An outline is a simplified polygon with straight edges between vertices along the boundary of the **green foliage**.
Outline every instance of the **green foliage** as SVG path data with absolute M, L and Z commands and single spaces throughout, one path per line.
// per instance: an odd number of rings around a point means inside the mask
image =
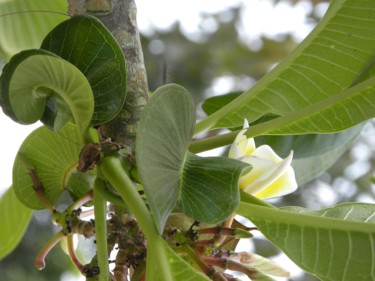
M 0 219 L 2 223 L 2 227 L 0 233 L 0 239 L 2 242 L 0 245 L 0 260 L 2 259 L 11 252 L 12 252 L 22 238 L 25 232 L 31 218 L 32 210 L 28 208 L 18 200 L 12 187 L 5 192 L 0 199 Z
M 371 13 L 364 12 L 374 8 L 371 1 L 360 2 L 352 0 L 333 1 L 325 16 L 314 30 L 293 52 L 290 56 L 279 64 L 255 85 L 238 98 L 197 125 L 197 132 L 208 128 L 233 127 L 240 127 L 245 117 L 250 123 L 268 114 L 279 117 L 249 129 L 248 135 L 275 134 L 331 133 L 346 129 L 374 116 L 373 93 L 374 80 L 365 75 L 372 66 L 375 47 L 372 41 L 371 28 L 374 24 Z M 369 79 L 363 81 L 364 76 Z
M 163 246 L 167 254 L 169 264 L 170 263 L 173 274 L 173 281 L 187 280 L 196 281 L 206 281 L 210 280 L 208 277 L 192 268 L 192 266 L 188 263 L 179 255 L 173 250 L 172 250 L 168 244 L 164 242 Z M 149 276 L 146 281 L 164 281 L 163 277 L 159 275 L 160 270 L 155 262 L 150 262 L 148 268 L 147 276 Z M 157 258 L 151 256 L 150 261 L 152 261 L 152 258 Z M 152 254 L 155 255 L 155 253 Z
M 215 223 L 223 221 L 235 210 L 239 201 L 238 186 L 238 178 L 246 164 L 232 159 L 215 157 L 209 158 L 202 158 L 188 152 L 188 147 L 191 141 L 195 122 L 195 106 L 189 93 L 179 85 L 170 84 L 159 88 L 154 92 L 145 109 L 140 122 L 137 136 L 136 153 L 138 169 L 150 206 L 161 232 L 169 215 L 177 204 L 188 215 L 197 220 L 207 223 Z M 225 210 L 221 206 L 226 206 Z
M 180 193 L 179 206 L 184 213 L 189 216 L 200 222 L 212 224 L 222 222 L 230 216 L 235 210 L 239 202 L 239 191 L 238 180 L 242 172 L 248 172 L 251 168 L 246 163 L 223 157 L 200 157 L 188 152 L 183 169 L 183 174 L 180 180 Z
M 23 204 L 32 209 L 44 209 L 46 208 L 34 191 L 32 179 L 30 175 L 30 169 L 35 169 L 37 175 L 43 185 L 45 194 L 49 201 L 53 204 L 58 200 L 64 190 L 68 189 L 74 194 L 77 199 L 84 191 L 92 188 L 92 186 L 85 185 L 72 187 L 72 180 L 77 184 L 76 167 L 80 151 L 80 147 L 75 142 L 80 141 L 80 134 L 76 127 L 69 123 L 60 131 L 61 135 L 55 133 L 45 127 L 41 127 L 32 132 L 21 145 L 13 167 L 13 187 L 16 194 L 19 199 Z M 85 174 L 86 179 L 80 179 L 79 183 L 92 183 L 91 174 Z
M 108 281 L 107 236 L 106 209 L 106 198 L 115 198 L 116 208 L 122 207 L 119 225 L 113 220 L 107 226 L 116 225 L 115 236 L 123 226 L 122 220 L 133 215 L 143 233 L 125 233 L 139 242 L 148 252 L 135 258 L 135 270 L 146 275 L 148 281 L 169 280 L 203 280 L 225 276 L 212 268 L 234 269 L 244 273 L 254 280 L 272 280 L 261 271 L 270 264 L 258 256 L 257 264 L 244 257 L 237 261 L 239 253 L 228 254 L 225 247 L 228 241 L 236 239 L 235 229 L 231 228 L 231 217 L 236 213 L 248 218 L 271 241 L 305 270 L 324 280 L 368 280 L 374 277 L 374 204 L 349 203 L 318 211 L 294 207 L 277 208 L 248 194 L 240 194 L 238 182 L 243 171 L 251 173 L 251 167 L 241 161 L 220 157 L 201 157 L 192 153 L 231 143 L 237 135 L 236 131 L 192 142 L 193 135 L 215 128 L 238 129 L 246 117 L 251 124 L 245 135 L 257 138 L 258 145 L 266 142 L 283 158 L 294 150 L 294 165 L 299 183 L 307 182 L 331 165 L 349 146 L 360 132 L 363 125 L 353 126 L 375 116 L 374 92 L 375 88 L 374 65 L 375 45 L 373 39 L 375 3 L 369 1 L 335 0 L 325 17 L 310 35 L 291 55 L 272 70 L 253 87 L 245 92 L 209 99 L 202 106 L 209 116 L 196 124 L 195 105 L 189 91 L 175 84 L 163 85 L 153 93 L 142 114 L 137 133 L 135 157 L 121 144 L 106 142 L 91 144 L 88 154 L 82 156 L 80 145 L 97 140 L 96 132 L 89 133 L 89 127 L 104 123 L 115 117 L 123 107 L 126 95 L 125 61 L 120 47 L 110 33 L 97 19 L 87 16 L 74 17 L 60 24 L 45 37 L 40 49 L 23 51 L 14 56 L 5 67 L 0 78 L 0 104 L 6 114 L 18 122 L 28 124 L 40 120 L 60 134 L 42 127 L 30 134 L 21 146 L 13 168 L 13 186 L 0 201 L 0 215 L 5 227 L 0 233 L 1 241 L 7 241 L 0 249 L 0 258 L 6 255 L 16 246 L 30 219 L 31 209 L 44 209 L 49 204 L 55 204 L 64 190 L 68 190 L 75 201 L 64 216 L 92 199 L 92 184 L 96 183 L 93 202 L 96 216 L 97 254 L 93 261 L 97 260 L 101 270 L 99 281 Z M 195 220 L 209 224 L 221 224 L 217 227 L 165 227 L 168 218 L 174 211 L 188 217 L 180 226 Z M 79 232 L 66 218 L 62 230 L 57 238 Z M 98 168 L 86 173 L 79 173 L 76 168 L 81 157 L 91 168 L 98 164 Z M 0 53 L 11 54 L 15 48 L 0 43 Z M 104 143 L 112 145 L 111 156 L 105 155 Z M 272 265 L 268 274 L 284 272 Z M 214 238 L 208 239 L 198 237 L 200 232 Z M 241 233 L 250 230 L 238 223 Z M 39 256 L 43 260 L 48 244 Z M 21 1 L 10 1 L 11 5 L 18 5 Z M 136 170 L 140 177 L 131 178 Z M 1 2 L 0 7 L 11 7 Z M 79 142 L 78 146 L 68 140 Z
M 314 134 L 292 135 L 263 135 L 256 137 L 256 142 L 258 146 L 264 144 L 270 145 L 275 152 L 282 157 L 286 157 L 292 149 L 293 151 L 293 164 L 296 174 L 297 182 L 302 185 L 317 177 L 321 173 L 329 168 L 348 148 L 357 138 L 364 125 L 359 125 L 338 133 L 330 134 Z M 208 99 L 203 103 L 202 107 L 205 112 L 210 115 L 222 108 L 235 99 L 240 96 L 240 93 L 231 93 L 226 95 L 212 97 Z M 269 115 L 261 118 L 253 122 L 254 126 L 275 118 L 275 116 Z
M 1 13 L 0 20 L 0 33 L 2 37 L 0 44 L 0 57 L 6 61 L 10 59 L 10 57 L 19 52 L 26 49 L 38 48 L 42 40 L 51 29 L 69 16 L 65 15 L 67 11 L 67 0 L 61 0 L 48 1 L 40 0 L 27 1 L 21 0 L 14 0 L 12 1 L 0 1 L 0 9 Z M 52 13 L 46 11 L 53 11 Z
M 46 110 L 45 116 L 51 117 L 45 122 L 52 127 L 56 131 L 60 130 L 72 116 L 82 134 L 87 130 L 93 113 L 94 101 L 91 88 L 85 76 L 73 65 L 49 52 L 42 50 L 27 50 L 15 55 L 8 64 L 4 67 L 3 72 L 0 78 L 1 87 L 0 98 L 0 103 L 5 113 L 14 120 L 22 124 L 31 124 L 41 119 Z M 49 101 L 53 103 L 52 107 L 55 111 L 57 106 L 57 113 L 52 112 Z
M 44 39 L 42 43 L 41 48 L 57 55 L 75 65 L 85 76 L 90 84 L 94 96 L 95 104 L 94 113 L 91 119 L 91 125 L 97 125 L 109 121 L 117 115 L 123 106 L 126 98 L 126 72 L 124 56 L 120 47 L 112 35 L 99 20 L 93 17 L 85 16 L 77 16 L 63 22 L 54 28 Z
M 371 280 L 374 276 L 373 264 L 375 231 L 374 216 L 375 206 L 371 204 L 353 203 L 342 204 L 335 207 L 317 211 L 309 210 L 298 207 L 288 207 L 280 209 L 272 208 L 241 202 L 237 212 L 251 220 L 267 238 L 276 245 L 303 269 L 314 274 L 323 280 L 332 281 L 341 280 L 346 281 L 353 280 Z
M 124 104 L 126 95 L 126 72 L 124 56 L 121 49 L 113 37 L 103 25 L 96 18 L 85 16 L 79 16 L 62 22 L 49 33 L 42 43 L 41 50 L 32 50 L 24 51 L 13 57 L 11 61 L 5 66 L 0 80 L 1 84 L 0 102 L 5 113 L 16 121 L 27 125 L 40 119 L 48 126 L 57 131 L 64 126 L 66 122 L 73 118 L 83 135 L 89 125 L 97 125 L 110 120 L 116 116 Z M 96 41 L 102 44 L 91 44 Z M 60 57 L 52 56 L 53 52 Z M 13 82 L 19 80 L 23 82 Z
M 363 125 L 358 125 L 347 130 L 333 134 L 313 134 L 284 136 L 260 136 L 256 138 L 257 145 L 266 144 L 270 145 L 281 157 L 286 157 L 291 150 L 294 151 L 292 165 L 295 171 L 298 184 L 301 186 L 315 178 L 334 164 L 337 160 L 357 138 L 361 131 L 362 131 Z

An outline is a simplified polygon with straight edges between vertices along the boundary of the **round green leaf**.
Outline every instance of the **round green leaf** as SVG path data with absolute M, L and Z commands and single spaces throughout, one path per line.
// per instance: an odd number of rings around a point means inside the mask
M 46 109 L 46 100 L 51 99 L 55 100 L 56 105 L 59 110 L 53 121 L 53 129 L 57 131 L 73 116 L 74 121 L 81 132 L 87 131 L 93 113 L 94 103 L 93 95 L 89 84 L 84 75 L 73 65 L 49 52 L 42 50 L 28 50 L 19 53 L 13 57 L 9 63 L 5 65 L 3 72 L 0 78 L 0 103 L 5 113 L 14 120 L 22 124 L 31 124 L 41 119 Z
M 35 173 L 43 185 L 46 196 L 53 205 L 56 202 L 64 190 L 67 189 L 79 198 L 81 192 L 74 189 L 81 189 L 86 190 L 91 189 L 86 184 L 92 182 L 90 178 L 94 175 L 88 174 L 84 176 L 89 178 L 83 181 L 81 176 L 78 182 L 74 175 L 79 157 L 80 147 L 76 142 L 80 140 L 80 135 L 77 127 L 69 122 L 58 134 L 44 127 L 38 128 L 29 135 L 22 144 L 20 148 L 13 167 L 13 187 L 17 196 L 22 203 L 32 209 L 44 209 L 45 207 L 37 196 L 33 188 L 32 178 L 29 174 L 31 169 L 35 171 Z M 85 182 L 85 185 L 79 187 L 73 185 Z
M 190 94 L 183 87 L 172 84 L 161 87 L 155 91 L 145 108 L 139 125 L 136 144 L 136 158 L 139 172 L 147 197 L 149 204 L 161 233 L 169 215 L 177 205 L 191 217 L 204 223 L 214 223 L 225 220 L 235 209 L 238 203 L 238 178 L 246 164 L 232 159 L 222 158 L 201 158 L 188 152 L 188 147 L 191 141 L 195 122 L 195 105 Z
M 125 59 L 122 51 L 115 39 L 102 23 L 97 19 L 91 16 L 77 16 L 63 22 L 54 28 L 46 37 L 43 41 L 41 48 L 54 53 L 75 65 L 87 78 L 91 86 L 94 95 L 95 103 L 94 113 L 91 122 L 92 125 L 97 125 L 108 121 L 115 117 L 124 105 L 126 94 L 126 74 Z

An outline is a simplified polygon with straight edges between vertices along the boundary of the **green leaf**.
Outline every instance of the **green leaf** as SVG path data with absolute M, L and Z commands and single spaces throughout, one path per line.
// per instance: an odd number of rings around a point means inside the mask
M 71 184 L 78 181 L 71 180 L 71 175 L 75 173 L 80 151 L 80 147 L 75 142 L 80 141 L 80 136 L 76 126 L 69 122 L 60 132 L 60 134 L 55 133 L 45 127 L 41 127 L 35 130 L 25 139 L 20 148 L 13 167 L 13 186 L 16 194 L 21 202 L 30 208 L 35 209 L 45 209 L 45 207 L 35 193 L 30 175 L 29 176 L 30 169 L 34 169 L 36 174 L 43 185 L 46 196 L 52 204 L 56 203 L 62 192 L 67 189 L 78 197 L 82 191 L 75 191 Z M 83 177 L 89 177 L 83 182 L 87 183 L 93 182 L 91 181 L 92 174 L 88 174 Z M 83 186 L 81 187 L 74 187 L 79 189 L 86 190 L 93 187 Z M 79 183 L 83 181 L 81 177 Z
M 255 138 L 256 145 L 259 146 L 265 144 L 271 146 L 274 151 L 283 158 L 287 157 L 292 149 L 294 152 L 293 157 L 296 159 L 307 158 L 312 156 L 326 153 L 336 148 L 353 142 L 362 130 L 363 126 L 359 125 L 348 130 L 332 134 L 314 134 L 282 136 L 260 136 Z
M 216 96 L 211 97 L 205 100 L 202 105 L 202 108 L 207 115 L 210 115 L 217 111 L 240 96 L 243 92 L 234 92 L 236 93 L 232 93 Z
M 96 170 L 94 169 L 95 170 L 90 170 L 83 173 L 76 170 L 69 174 L 69 176 L 66 181 L 65 186 L 64 188 L 68 191 L 73 201 L 75 201 L 81 198 L 89 192 L 94 186 L 94 182 L 96 178 Z M 90 205 L 92 202 L 87 203 L 89 204 L 85 204 L 85 206 Z
M 325 16 L 314 30 L 294 51 L 289 57 L 279 64 L 253 87 L 236 99 L 198 124 L 196 133 L 212 127 L 240 127 L 246 117 L 250 123 L 267 114 L 280 117 L 256 126 L 251 127 L 248 135 L 273 134 L 331 133 L 343 130 L 375 116 L 374 92 L 375 84 L 375 78 L 370 78 L 364 81 L 364 77 L 368 78 L 367 72 L 374 61 L 375 45 L 372 32 L 375 27 L 372 13 L 375 9 L 375 1 L 338 0 L 332 1 L 330 7 Z
M 342 204 L 335 207 L 317 211 L 309 210 L 298 207 L 288 207 L 283 209 L 271 208 L 245 203 L 240 203 L 237 213 L 251 220 L 265 236 L 277 246 L 303 269 L 326 281 L 344 281 L 373 280 L 375 276 L 375 250 L 374 246 L 375 236 L 375 204 L 352 203 Z
M 344 130 L 358 124 L 375 116 L 375 104 L 374 100 L 375 86 L 375 76 L 357 85 L 321 101 L 294 112 L 262 124 L 270 134 L 302 134 L 307 132 L 318 133 L 329 133 Z M 258 130 L 254 125 L 253 129 Z
M 24 124 L 30 124 L 35 122 L 41 118 L 45 111 L 50 109 L 46 105 L 46 100 L 51 99 L 55 99 L 59 110 L 53 124 L 54 130 L 59 130 L 67 121 L 72 116 L 80 131 L 85 132 L 89 125 L 93 113 L 94 103 L 93 95 L 89 84 L 84 75 L 73 65 L 49 52 L 42 50 L 28 50 L 15 55 L 4 68 L 0 78 L 0 103 L 5 113 L 15 121 Z
M 91 16 L 76 16 L 59 24 L 49 33 L 43 41 L 41 48 L 54 53 L 76 66 L 87 78 L 91 86 L 94 95 L 95 103 L 94 113 L 91 121 L 91 125 L 97 125 L 108 121 L 115 117 L 124 105 L 126 94 L 126 74 L 125 59 L 121 48 L 118 44 L 113 36 L 99 20 Z
M 337 160 L 348 148 L 356 139 L 362 130 L 363 126 L 359 125 L 344 131 L 333 134 L 314 134 L 283 136 L 261 136 L 254 139 L 258 147 L 263 144 L 271 146 L 274 151 L 282 158 L 287 157 L 291 150 L 294 152 L 292 165 L 295 171 L 298 184 L 301 185 L 313 179 L 334 164 Z
M 217 223 L 223 221 L 231 215 L 237 207 L 239 202 L 239 192 L 238 179 L 245 168 L 250 166 L 242 162 L 223 157 L 200 157 L 191 153 L 187 153 L 179 185 L 180 193 L 179 206 L 184 213 L 198 221 L 209 223 Z
M 138 129 L 136 145 L 136 153 L 138 168 L 150 207 L 154 215 L 160 232 L 161 232 L 170 213 L 178 204 L 187 214 L 197 220 L 208 223 L 215 223 L 225 220 L 235 209 L 238 203 L 238 179 L 242 170 L 247 164 L 231 159 L 221 158 L 202 158 L 187 152 L 193 133 L 195 121 L 195 106 L 191 96 L 185 89 L 180 86 L 172 84 L 161 87 L 155 91 L 144 110 Z
M 287 157 L 291 150 L 294 152 L 292 165 L 294 168 L 298 184 L 301 185 L 313 179 L 334 164 L 337 160 L 355 140 L 363 128 L 362 124 L 341 132 L 332 134 L 316 134 L 294 135 L 284 135 L 282 136 L 272 135 L 259 136 L 255 138 L 257 146 L 265 144 L 269 145 L 282 158 Z M 207 114 L 212 114 L 240 95 L 236 93 L 232 93 L 226 95 L 218 96 L 207 99 L 203 104 L 202 107 Z M 252 124 L 264 122 L 266 116 L 264 116 Z
M 32 215 L 32 210 L 24 206 L 17 198 L 12 187 L 5 192 L 0 199 L 0 219 L 1 223 L 0 240 L 0 260 L 10 253 L 18 244 L 22 238 L 31 219 Z
M 4 1 L 0 1 L 0 32 L 2 39 L 0 42 L 0 59 L 9 60 L 11 56 L 23 50 L 27 49 L 38 48 L 46 34 L 55 26 L 62 21 L 66 19 L 69 15 L 62 15 L 67 13 L 67 0 L 56 0 L 52 1 L 38 0 L 27 1 L 21 0 L 8 0 Z
M 182 280 L 187 281 L 209 281 L 210 279 L 202 273 L 195 269 L 179 255 L 173 250 L 170 247 L 164 240 L 163 247 L 167 255 L 168 261 L 172 274 L 173 281 L 178 281 Z M 154 260 L 159 258 L 158 253 L 150 253 L 150 257 L 148 254 L 147 270 L 148 274 L 146 274 L 147 278 L 146 281 L 162 281 L 166 280 L 160 275 L 160 269 L 155 265 L 159 264 Z

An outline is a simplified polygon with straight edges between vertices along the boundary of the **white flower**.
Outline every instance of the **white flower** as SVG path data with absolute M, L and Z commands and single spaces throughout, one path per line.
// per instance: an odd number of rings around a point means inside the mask
M 248 126 L 247 120 L 245 120 L 244 129 L 238 134 L 229 151 L 229 157 L 237 159 L 249 164 L 251 164 L 252 168 L 247 174 L 240 176 L 239 185 L 242 190 L 260 199 L 264 199 L 276 197 L 288 194 L 296 190 L 298 186 L 295 178 L 295 174 L 291 164 L 293 154 L 292 150 L 288 157 L 284 159 L 280 158 L 268 145 L 263 145 L 257 148 L 256 147 L 253 138 L 247 139 L 245 133 Z

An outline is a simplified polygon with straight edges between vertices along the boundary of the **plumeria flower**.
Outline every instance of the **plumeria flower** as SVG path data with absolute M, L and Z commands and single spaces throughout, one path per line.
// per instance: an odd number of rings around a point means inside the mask
M 261 199 L 266 199 L 285 195 L 296 190 L 298 186 L 295 178 L 295 174 L 291 164 L 293 153 L 291 150 L 289 156 L 284 159 L 280 158 L 268 145 L 262 145 L 256 149 L 255 143 L 253 138 L 247 139 L 245 132 L 249 125 L 245 119 L 244 129 L 238 134 L 229 151 L 229 157 L 242 161 L 251 165 L 252 169 L 246 174 L 240 177 L 239 184 L 240 187 L 243 191 Z

